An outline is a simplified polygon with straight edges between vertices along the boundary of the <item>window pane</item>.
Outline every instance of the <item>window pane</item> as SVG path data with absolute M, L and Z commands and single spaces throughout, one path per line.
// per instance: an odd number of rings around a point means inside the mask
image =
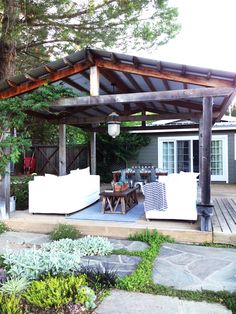
M 174 142 L 163 142 L 163 169 L 168 171 L 168 173 L 174 173 Z
M 211 150 L 211 174 L 214 175 L 223 175 L 223 141 L 221 140 L 214 140 L 212 141 Z
M 177 141 L 177 172 L 183 171 L 188 172 L 190 171 L 190 141 Z

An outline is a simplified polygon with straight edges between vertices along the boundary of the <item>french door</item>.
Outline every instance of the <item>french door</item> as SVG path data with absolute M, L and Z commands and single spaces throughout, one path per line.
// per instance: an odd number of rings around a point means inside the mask
M 168 171 L 168 173 L 177 173 L 181 171 L 188 172 L 199 172 L 199 142 L 197 137 L 193 137 L 189 138 L 185 137 L 181 137 L 177 138 L 158 138 L 158 167 Z M 227 149 L 227 136 L 223 135 L 223 136 L 212 136 L 211 153 L 211 172 L 213 181 L 228 181 L 227 162 L 228 156 Z

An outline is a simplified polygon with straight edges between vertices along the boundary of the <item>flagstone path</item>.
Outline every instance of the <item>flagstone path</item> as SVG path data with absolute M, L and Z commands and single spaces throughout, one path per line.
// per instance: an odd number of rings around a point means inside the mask
M 236 291 L 236 249 L 230 248 L 217 248 L 192 245 L 166 243 L 162 247 L 159 255 L 154 262 L 153 275 L 153 282 L 183 290 L 199 290 L 203 289 L 217 291 L 222 290 L 226 290 L 231 292 Z M 136 268 L 141 258 L 136 256 L 118 255 L 112 255 L 108 256 L 101 256 L 85 257 L 81 258 L 82 264 L 101 268 L 102 269 L 112 269 L 121 277 L 131 274 Z M 16 251 L 25 248 L 29 248 L 33 246 L 40 247 L 41 243 L 49 242 L 49 236 L 41 234 L 17 232 L 6 232 L 0 236 L 0 254 L 5 252 L 7 247 Z M 126 249 L 129 251 L 142 251 L 148 248 L 148 244 L 138 241 L 134 241 L 110 239 L 113 245 L 114 249 Z

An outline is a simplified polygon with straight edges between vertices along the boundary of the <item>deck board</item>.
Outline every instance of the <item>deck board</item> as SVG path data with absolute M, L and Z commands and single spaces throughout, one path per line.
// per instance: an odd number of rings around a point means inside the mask
M 231 233 L 231 231 L 226 220 L 225 216 L 222 211 L 222 203 L 220 198 L 216 198 L 213 203 L 214 205 L 214 214 L 218 219 L 221 229 L 223 233 Z M 214 230 L 214 224 L 213 226 L 213 232 Z

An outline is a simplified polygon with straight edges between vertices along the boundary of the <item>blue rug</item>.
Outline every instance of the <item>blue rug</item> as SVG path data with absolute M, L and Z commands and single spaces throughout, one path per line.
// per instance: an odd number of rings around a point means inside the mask
M 144 207 L 142 202 L 131 209 L 125 214 L 113 214 L 107 213 L 103 214 L 101 211 L 101 205 L 102 207 L 101 201 L 99 201 L 84 209 L 75 213 L 71 214 L 70 216 L 66 216 L 67 219 L 84 220 L 88 220 L 107 221 L 128 222 L 134 222 L 138 220 L 144 213 Z M 117 209 L 120 210 L 120 208 Z

